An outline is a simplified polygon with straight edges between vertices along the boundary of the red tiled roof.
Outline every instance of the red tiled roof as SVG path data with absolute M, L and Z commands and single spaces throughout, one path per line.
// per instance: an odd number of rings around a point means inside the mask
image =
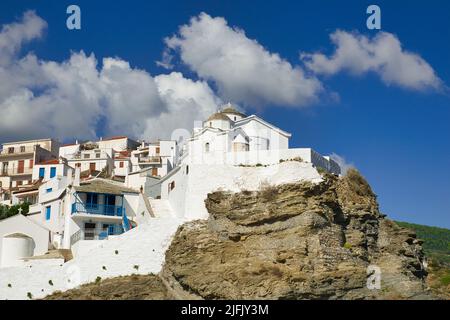
M 57 159 L 50 159 L 52 160 L 43 161 L 37 164 L 38 165 L 44 165 L 59 164 L 59 160 Z
M 126 136 L 114 136 L 112 137 L 111 137 L 103 139 L 101 140 L 104 141 L 113 140 L 122 139 L 129 138 Z

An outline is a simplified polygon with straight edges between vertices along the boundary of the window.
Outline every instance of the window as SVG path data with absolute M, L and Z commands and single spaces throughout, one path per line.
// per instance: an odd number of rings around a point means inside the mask
M 157 176 L 158 174 L 158 169 L 154 167 L 152 169 L 152 176 Z
M 34 163 L 33 159 L 30 159 L 29 164 L 29 168 L 33 168 Z
M 211 123 L 210 121 L 209 126 L 212 127 L 212 122 Z
M 47 188 L 46 191 L 46 193 L 48 193 L 52 192 L 52 188 Z
M 89 166 L 89 170 L 91 171 L 95 171 L 96 169 L 96 163 L 90 163 Z
M 25 152 L 25 146 L 20 146 L 20 152 L 23 152 L 21 153 Z
M 98 208 L 98 194 L 94 193 L 87 193 L 86 203 L 86 207 L 89 208 Z
M 189 167 L 190 166 L 186 165 L 186 175 L 190 174 L 189 173 Z
M 9 147 L 8 150 L 9 155 L 10 154 L 14 153 L 14 147 Z
M 160 152 L 160 147 L 156 147 L 156 154 L 158 155 Z
M 2 167 L 2 174 L 5 175 L 7 174 L 8 170 L 8 162 L 3 162 Z
M 51 216 L 51 206 L 47 206 L 45 209 L 46 215 L 46 219 L 47 221 L 50 220 Z
M 91 158 L 90 157 L 90 154 L 84 154 L 84 158 L 87 159 Z
M 18 162 L 18 166 L 17 173 L 24 173 L 24 164 L 25 160 L 19 160 Z
M 21 186 L 23 183 L 23 181 L 17 181 L 16 185 L 19 186 Z
M 50 170 L 50 178 L 52 178 L 56 176 L 56 167 L 51 167 Z
M 39 167 L 39 178 L 44 178 L 45 176 L 45 168 L 41 167 L 40 169 Z
M 119 164 L 119 167 L 122 168 L 124 167 L 124 163 L 122 160 Z
M 81 163 L 76 163 L 75 166 L 80 168 L 81 167 Z
M 168 186 L 168 190 L 169 192 L 173 190 L 175 187 L 175 181 L 172 181 Z
M 99 153 L 97 153 L 95 154 L 96 158 L 100 158 L 101 154 Z
M 210 144 L 208 141 L 205 145 L 205 152 L 209 152 L 210 150 Z

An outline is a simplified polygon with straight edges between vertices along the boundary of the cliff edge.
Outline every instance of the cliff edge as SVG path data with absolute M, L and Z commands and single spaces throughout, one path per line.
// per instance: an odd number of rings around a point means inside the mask
M 180 226 L 166 254 L 166 261 L 161 275 L 167 285 L 181 298 L 216 299 L 428 299 L 433 298 L 425 284 L 426 274 L 423 249 L 414 232 L 400 227 L 380 213 L 375 195 L 366 181 L 356 170 L 351 170 L 343 178 L 325 173 L 323 182 L 318 183 L 302 182 L 277 186 L 264 185 L 257 191 L 244 191 L 237 193 L 221 191 L 208 194 L 205 203 L 210 215 L 208 220 L 197 220 Z

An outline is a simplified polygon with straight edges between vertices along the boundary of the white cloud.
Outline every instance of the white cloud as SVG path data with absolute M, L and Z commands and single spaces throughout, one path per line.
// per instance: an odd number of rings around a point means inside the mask
M 100 67 L 93 53 L 88 56 L 83 52 L 74 52 L 67 61 L 59 62 L 41 60 L 31 52 L 20 58 L 21 45 L 42 35 L 47 24 L 33 12 L 26 12 L 20 22 L 4 26 L 0 35 L 0 49 L 7 53 L 7 59 L 2 59 L 0 65 L 0 109 L 2 113 L 0 120 L 0 137 L 4 140 L 52 136 L 60 139 L 71 138 L 96 138 L 100 127 L 107 135 L 124 134 L 139 138 L 169 138 L 175 128 L 192 128 L 193 120 L 200 120 L 216 110 L 219 100 L 206 82 L 187 79 L 180 73 L 174 73 L 153 77 L 146 71 L 130 67 L 129 63 L 119 58 L 104 58 Z M 29 29 L 40 27 L 32 33 Z
M 418 55 L 404 50 L 399 40 L 395 35 L 385 32 L 379 32 L 376 36 L 371 39 L 365 36 L 359 34 L 338 30 L 330 35 L 331 41 L 336 47 L 334 53 L 329 57 L 321 53 L 306 54 L 306 53 L 301 54 L 301 58 L 307 67 L 317 74 L 332 75 L 342 71 L 347 71 L 353 74 L 358 75 L 370 72 L 374 72 L 379 75 L 384 83 L 388 85 L 395 85 L 413 90 L 438 89 L 442 86 L 442 83 L 431 66 L 423 59 Z
M 190 24 L 181 26 L 178 34 L 165 40 L 167 47 L 161 65 L 170 65 L 171 60 L 167 57 L 167 50 L 173 50 L 179 52 L 181 60 L 203 79 L 213 81 L 217 86 L 219 93 L 223 99 L 255 106 L 266 104 L 273 104 L 291 106 L 302 106 L 315 102 L 322 90 L 322 85 L 316 78 L 306 76 L 303 70 L 298 66 L 293 66 L 277 54 L 268 51 L 256 41 L 248 38 L 242 30 L 228 26 L 226 20 L 220 17 L 213 18 L 204 12 L 190 20 Z
M 345 175 L 349 169 L 354 168 L 355 168 L 355 165 L 352 163 L 347 161 L 344 157 L 339 155 L 335 153 L 333 153 L 329 156 L 340 166 L 341 170 L 341 174 Z
M 21 21 L 19 22 L 8 24 L 3 26 L 0 33 L 0 65 L 7 63 L 10 59 L 20 48 L 22 44 L 33 39 L 41 37 L 48 24 L 34 13 L 34 11 L 28 11 L 24 13 Z

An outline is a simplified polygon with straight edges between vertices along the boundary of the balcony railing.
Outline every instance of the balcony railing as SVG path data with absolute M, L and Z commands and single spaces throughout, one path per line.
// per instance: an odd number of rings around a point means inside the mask
M 28 153 L 33 153 L 35 150 L 36 146 L 29 146 L 25 147 L 5 147 L 2 151 L 1 149 L 0 154 L 1 156 L 10 155 L 14 155 Z
M 0 170 L 0 176 L 4 176 L 23 175 L 31 175 L 33 170 L 32 168 L 20 168 L 16 167 L 10 168 L 5 168 L 5 167 Z
M 87 160 L 91 159 L 91 160 L 108 158 L 109 157 L 108 153 L 104 151 L 92 150 L 88 150 L 84 151 L 78 152 L 72 154 L 68 154 L 66 157 L 70 160 L 83 160 L 83 159 Z
M 81 240 L 106 240 L 109 236 L 118 235 L 122 234 L 124 231 L 121 225 L 108 225 L 108 227 L 101 230 L 97 229 L 81 229 L 71 236 L 71 246 Z
M 116 216 L 120 217 L 125 214 L 125 209 L 121 206 L 110 205 L 100 204 L 89 204 L 78 202 L 72 203 L 72 214 L 81 213 L 100 215 L 112 216 Z
M 160 164 L 161 162 L 161 157 L 159 156 L 148 156 L 146 157 L 140 157 L 139 159 L 139 163 L 151 163 Z

